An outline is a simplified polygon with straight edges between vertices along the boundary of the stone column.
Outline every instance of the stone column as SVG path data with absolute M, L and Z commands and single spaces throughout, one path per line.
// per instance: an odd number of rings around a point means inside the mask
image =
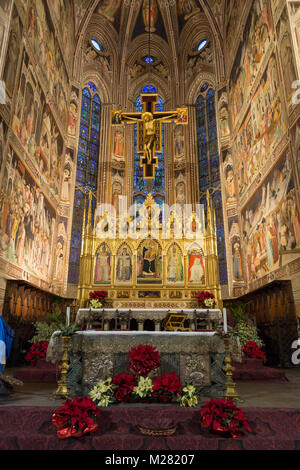
M 138 321 L 138 331 L 144 331 L 144 321 L 140 319 L 136 321 Z
M 154 319 L 155 327 L 155 331 L 161 331 L 161 321 L 160 319 L 156 319 L 155 321 Z

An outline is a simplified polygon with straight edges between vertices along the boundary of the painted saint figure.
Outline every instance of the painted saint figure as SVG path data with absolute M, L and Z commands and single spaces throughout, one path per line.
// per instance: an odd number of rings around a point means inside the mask
M 111 279 L 110 253 L 106 246 L 107 245 L 103 245 L 101 251 L 96 254 L 96 262 L 95 269 L 94 282 L 97 283 L 109 283 Z
M 116 270 L 117 280 L 120 282 L 127 282 L 131 281 L 132 275 L 132 266 L 131 257 L 126 247 L 124 248 L 123 248 L 121 253 L 118 258 L 117 265 L 117 272 Z

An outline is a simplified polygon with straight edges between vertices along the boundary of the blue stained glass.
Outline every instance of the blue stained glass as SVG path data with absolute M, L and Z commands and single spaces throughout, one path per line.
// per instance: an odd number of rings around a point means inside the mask
M 227 275 L 226 252 L 224 232 L 224 223 L 222 206 L 221 183 L 220 176 L 217 127 L 216 125 L 215 94 L 213 89 L 207 90 L 210 86 L 206 83 L 201 89 L 201 93 L 198 98 L 196 104 L 196 115 L 198 146 L 199 177 L 200 191 L 200 203 L 204 205 L 207 213 L 207 202 L 205 194 L 208 189 L 212 195 L 212 202 L 216 217 L 217 235 L 217 244 L 219 263 L 219 272 L 221 284 L 227 284 L 228 280 Z
M 101 103 L 98 95 L 92 96 L 90 90 L 96 93 L 97 89 L 93 82 L 89 82 L 90 91 L 87 87 L 83 90 L 79 142 L 77 162 L 76 187 L 78 188 L 75 193 L 72 230 L 68 282 L 71 284 L 78 284 L 79 278 L 79 268 L 84 207 L 86 203 L 87 214 L 88 216 L 88 208 L 89 200 L 88 195 L 90 190 L 96 192 L 97 187 L 99 149 L 99 139 L 101 115 Z M 92 203 L 92 223 L 94 223 L 94 219 L 96 207 L 96 200 L 93 196 Z
M 142 93 L 157 93 L 157 91 L 155 87 L 151 85 L 149 85 L 145 86 L 142 90 Z
M 89 82 L 88 84 L 90 88 L 93 92 L 97 92 L 97 88 L 93 82 Z
M 143 176 L 143 169 L 140 164 L 141 154 L 137 154 L 137 125 L 135 125 L 134 132 L 134 198 L 136 193 L 144 193 L 146 196 L 148 192 L 148 187 L 146 182 Z M 151 191 L 153 196 L 157 193 L 165 194 L 165 174 L 164 151 L 164 125 L 162 125 L 162 154 L 156 154 L 158 158 L 158 165 L 155 171 L 155 178 L 151 182 Z M 140 96 L 138 96 L 135 103 L 135 112 L 144 112 L 144 105 L 141 104 Z M 159 96 L 157 105 L 155 105 L 155 111 L 160 112 L 164 110 L 164 103 L 161 97 Z M 155 87 L 151 86 L 147 86 L 142 89 L 142 93 L 146 93 L 151 92 L 156 93 Z

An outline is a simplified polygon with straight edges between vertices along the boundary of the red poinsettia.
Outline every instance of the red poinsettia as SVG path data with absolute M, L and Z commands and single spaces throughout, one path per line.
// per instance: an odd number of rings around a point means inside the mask
M 249 424 L 242 410 L 235 405 L 231 399 L 218 400 L 213 398 L 208 402 L 206 402 L 204 407 L 200 410 L 202 428 L 203 427 L 215 432 L 229 433 L 234 439 L 244 435 L 242 429 L 244 426 L 247 431 L 251 431 Z
M 58 428 L 57 434 L 58 438 L 63 439 L 71 437 L 79 437 L 85 434 L 95 432 L 98 428 L 97 417 L 100 417 L 100 412 L 92 400 L 86 396 L 82 398 L 76 397 L 72 400 L 66 400 L 62 407 L 57 410 L 52 416 L 52 423 Z
M 28 353 L 26 354 L 25 359 L 26 361 L 31 363 L 32 367 L 36 365 L 38 359 L 45 359 L 49 343 L 48 341 L 41 341 L 33 344 L 30 349 Z
M 154 384 L 152 390 L 153 390 L 153 394 L 154 396 L 165 395 L 172 397 L 175 395 L 179 396 L 181 391 L 182 383 L 181 383 L 179 378 L 176 373 L 166 373 L 165 376 L 159 376 L 154 380 Z
M 259 347 L 255 341 L 248 341 L 242 348 L 242 350 L 247 357 L 249 358 L 262 359 L 264 362 L 266 359 L 266 355 Z
M 112 381 L 112 384 L 117 386 L 117 387 L 114 391 L 114 396 L 118 402 L 127 402 L 130 398 L 130 396 L 136 384 L 136 380 L 134 374 L 129 374 L 125 373 L 123 374 L 119 374 L 114 377 Z
M 131 370 L 135 373 L 140 376 L 146 376 L 152 371 L 160 367 L 161 361 L 159 354 L 155 347 L 148 345 L 139 345 L 138 347 L 132 348 L 129 354 L 129 365 Z
M 200 293 L 195 297 L 198 299 L 199 305 L 202 308 L 213 308 L 216 306 L 216 302 L 214 294 L 211 293 L 206 291 L 204 291 Z
M 107 297 L 108 293 L 107 291 L 94 291 L 89 294 L 90 301 L 91 300 L 97 300 L 101 301 L 105 298 Z

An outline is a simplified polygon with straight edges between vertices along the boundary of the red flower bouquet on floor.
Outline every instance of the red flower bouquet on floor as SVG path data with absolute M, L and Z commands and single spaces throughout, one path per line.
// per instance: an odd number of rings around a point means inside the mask
M 134 375 L 125 373 L 123 374 L 119 374 L 114 377 L 112 381 L 112 384 L 117 386 L 117 387 L 114 392 L 114 396 L 118 402 L 122 403 L 127 402 L 130 398 L 132 392 L 136 384 L 136 380 Z
M 154 347 L 147 345 L 141 345 L 136 348 L 132 348 L 129 357 L 129 366 L 133 373 L 139 376 L 146 376 L 152 371 L 160 367 L 161 361 L 158 351 Z
M 262 359 L 265 363 L 266 358 L 266 354 L 261 350 L 255 341 L 248 341 L 242 348 L 243 353 L 247 356 L 245 357 L 256 359 Z
M 216 304 L 216 302 L 214 294 L 211 293 L 206 291 L 204 291 L 200 293 L 195 297 L 198 299 L 199 305 L 202 308 L 211 309 L 215 308 Z
M 52 422 L 57 428 L 57 435 L 59 439 L 65 439 L 71 437 L 80 437 L 88 433 L 96 432 L 98 428 L 97 417 L 100 417 L 100 412 L 91 399 L 85 396 L 82 398 L 75 397 L 73 401 L 67 400 L 52 416 Z
M 170 401 L 175 395 L 179 397 L 182 385 L 176 373 L 166 373 L 166 376 L 159 376 L 154 380 L 153 391 L 153 396 L 159 398 L 160 401 L 162 401 L 162 397 L 165 397 L 165 401 L 167 401 L 167 397 Z
M 212 398 L 210 401 L 205 403 L 205 405 L 200 412 L 201 418 L 201 424 L 203 428 L 206 428 L 213 432 L 220 433 L 224 435 L 228 434 L 233 438 L 238 438 L 244 435 L 242 429 L 244 426 L 247 431 L 251 431 L 249 424 L 243 412 L 233 403 L 231 399 L 225 400 L 217 400 Z
M 30 349 L 25 358 L 26 361 L 31 363 L 32 367 L 36 365 L 38 359 L 45 359 L 49 343 L 48 341 L 41 341 L 33 344 Z

